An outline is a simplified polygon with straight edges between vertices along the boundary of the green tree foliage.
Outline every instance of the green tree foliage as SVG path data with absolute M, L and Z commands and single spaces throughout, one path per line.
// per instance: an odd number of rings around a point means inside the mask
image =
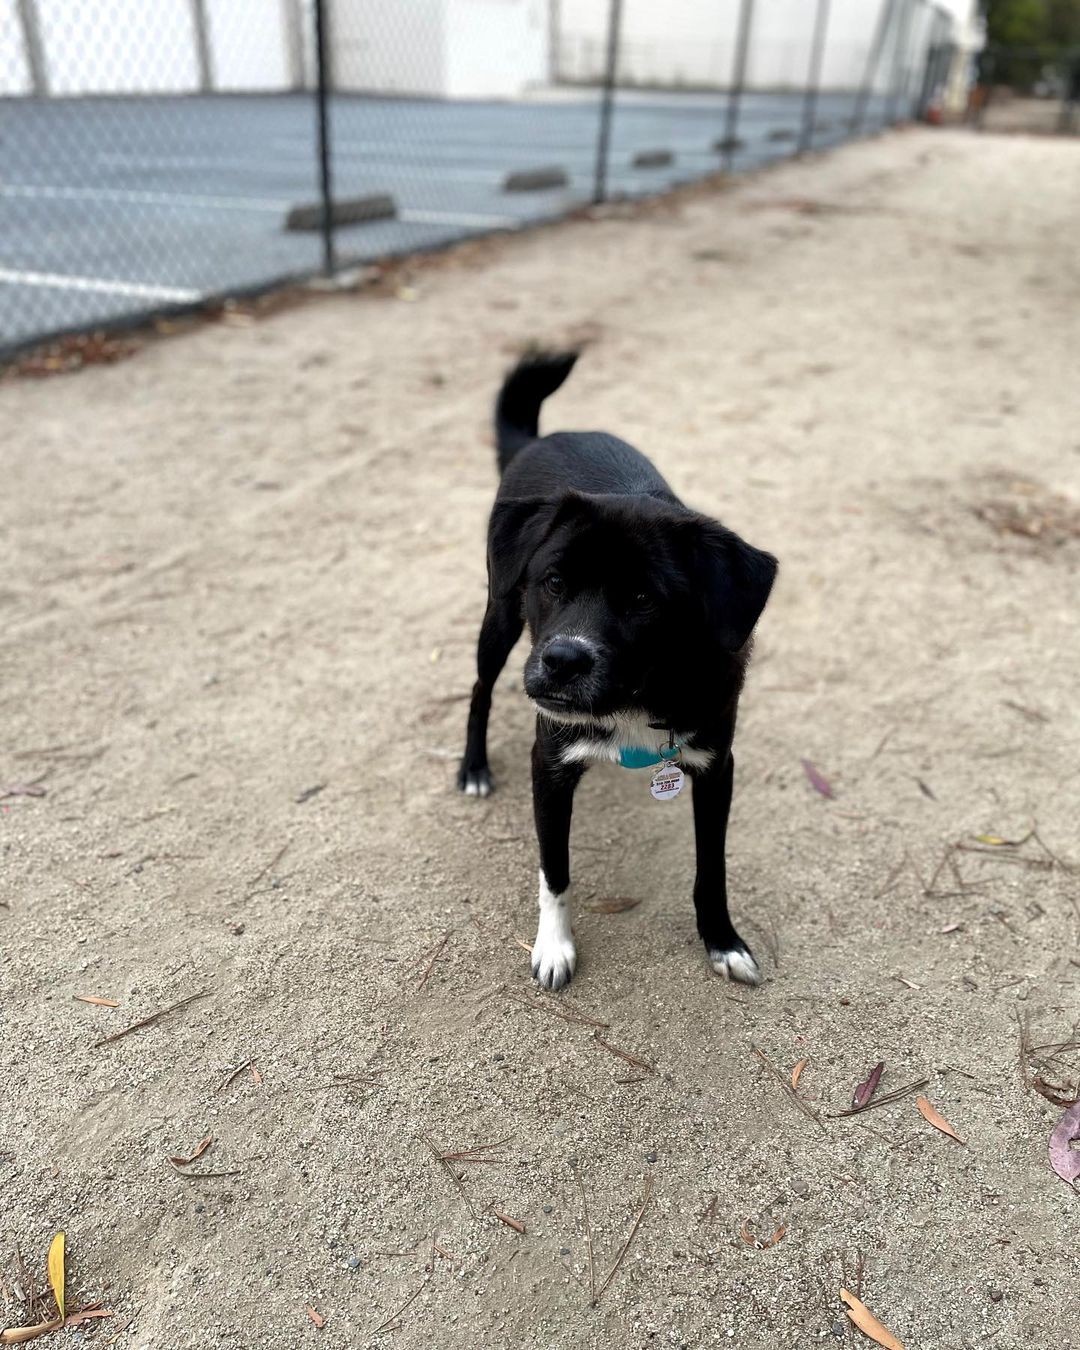
M 1037 48 L 1055 52 L 1080 44 L 1080 0 L 984 0 L 983 7 L 986 20 L 988 45 L 996 47 L 1014 48 Z

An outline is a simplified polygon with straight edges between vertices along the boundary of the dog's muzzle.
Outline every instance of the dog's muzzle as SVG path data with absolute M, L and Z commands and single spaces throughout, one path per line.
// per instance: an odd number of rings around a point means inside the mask
M 592 678 L 597 666 L 595 649 L 584 640 L 571 637 L 557 637 L 551 639 L 530 657 L 525 670 L 525 687 L 527 695 L 541 705 L 555 711 L 587 711 L 593 700 Z

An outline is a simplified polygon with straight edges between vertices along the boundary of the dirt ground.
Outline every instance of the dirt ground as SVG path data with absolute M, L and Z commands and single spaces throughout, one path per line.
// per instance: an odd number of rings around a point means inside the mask
M 921 130 L 880 138 L 646 213 L 570 224 L 450 258 L 384 291 L 320 299 L 262 322 L 210 326 L 105 369 L 0 387 L 0 882 L 1 1326 L 30 1316 L 14 1247 L 40 1279 L 51 1234 L 68 1233 L 70 1307 L 101 1299 L 116 1317 L 63 1333 L 68 1345 L 171 1347 L 855 1346 L 837 1291 L 854 1289 L 907 1348 L 1080 1346 L 1076 1301 L 1077 1195 L 1049 1169 L 1046 1140 L 1060 1112 L 1024 1080 L 1076 1083 L 1077 1053 L 1018 1049 L 1073 1041 L 1080 1003 L 1080 861 L 1078 680 L 1080 143 Z M 516 652 L 495 700 L 491 754 L 501 790 L 487 802 L 451 790 L 484 595 L 483 529 L 495 482 L 488 413 L 500 374 L 522 343 L 593 338 L 545 425 L 612 429 L 644 448 L 687 499 L 781 557 L 782 576 L 762 623 L 740 726 L 730 857 L 733 913 L 768 972 L 761 989 L 727 986 L 710 973 L 693 927 L 690 802 L 654 803 L 641 772 L 594 768 L 581 788 L 574 832 L 579 972 L 565 995 L 539 994 L 528 979 L 536 878 L 528 783 L 529 716 Z M 876 1060 L 886 1064 L 879 1094 L 917 1082 L 965 1144 L 927 1125 L 909 1093 L 858 1118 L 837 1116 Z M 103 1045 L 101 1039 L 197 993 L 163 1020 Z M 214 1145 L 186 1170 L 169 1164 L 209 1135 Z M 583 1191 L 598 1289 L 633 1238 L 594 1308 Z M 810 786 L 805 758 L 833 785 L 831 801 Z M 803 1058 L 801 1108 L 783 1084 Z M 604 914 L 611 896 L 641 903 Z

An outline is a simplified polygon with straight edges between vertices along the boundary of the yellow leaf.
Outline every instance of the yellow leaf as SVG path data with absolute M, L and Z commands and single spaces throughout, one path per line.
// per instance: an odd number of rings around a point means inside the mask
M 47 1265 L 48 1280 L 57 1304 L 59 1316 L 62 1320 L 65 1315 L 65 1234 L 61 1231 L 54 1236 L 49 1249 Z
M 920 1096 L 915 1099 L 917 1108 L 927 1122 L 940 1131 L 948 1135 L 961 1144 L 966 1143 L 944 1117 L 940 1115 L 924 1096 Z
M 983 834 L 975 837 L 977 842 L 987 845 L 994 846 L 1001 846 L 1006 845 L 1009 841 L 1000 836 L 992 834 Z
M 884 1327 L 862 1301 L 841 1287 L 840 1296 L 847 1306 L 847 1315 L 854 1324 L 869 1337 L 888 1350 L 906 1350 L 901 1342 Z

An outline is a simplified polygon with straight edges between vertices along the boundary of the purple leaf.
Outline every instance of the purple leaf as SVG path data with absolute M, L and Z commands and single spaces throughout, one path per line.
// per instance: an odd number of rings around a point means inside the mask
M 807 777 L 812 787 L 825 798 L 832 799 L 836 796 L 831 785 L 828 781 L 809 760 L 803 758 L 801 762 Z
M 868 1105 L 877 1087 L 885 1066 L 883 1062 L 878 1062 L 871 1071 L 867 1079 L 858 1085 L 854 1093 L 852 1104 L 853 1109 L 858 1110 Z
M 36 783 L 27 784 L 17 783 L 12 783 L 5 786 L 0 786 L 0 797 L 23 796 L 39 798 L 46 795 L 46 788 Z
M 1080 1102 L 1063 1113 L 1051 1135 L 1049 1143 L 1049 1153 L 1051 1165 L 1058 1176 L 1068 1183 L 1073 1184 L 1080 1178 L 1080 1151 L 1071 1147 L 1072 1141 L 1080 1138 Z

